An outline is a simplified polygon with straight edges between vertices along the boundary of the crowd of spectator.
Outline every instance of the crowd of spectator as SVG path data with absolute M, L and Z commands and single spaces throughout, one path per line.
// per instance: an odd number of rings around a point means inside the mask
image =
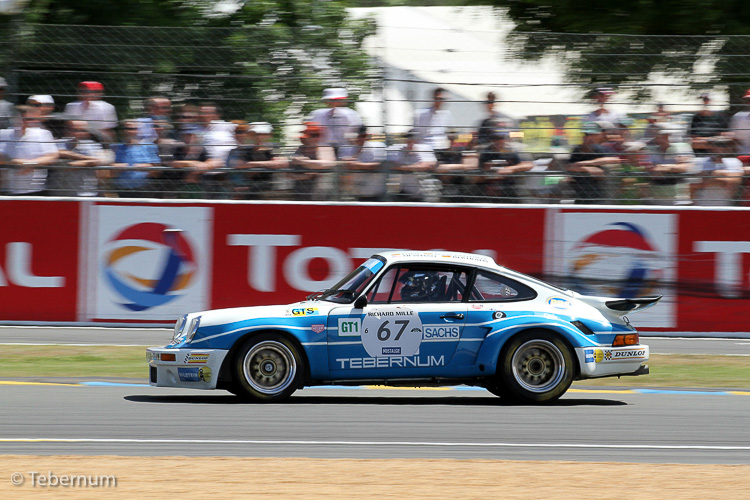
M 322 97 L 324 106 L 308 115 L 296 145 L 284 152 L 274 141 L 274 130 L 269 122 L 224 121 L 220 108 L 213 103 L 175 105 L 165 96 L 146 99 L 142 117 L 119 121 L 114 106 L 104 100 L 103 84 L 84 80 L 78 86 L 78 100 L 59 107 L 51 95 L 31 95 L 22 106 L 14 106 L 3 98 L 8 84 L 0 77 L 0 194 L 14 196 L 100 196 L 130 198 L 197 198 L 258 200 L 262 199 L 514 203 L 524 202 L 730 205 L 746 203 L 745 186 L 750 178 L 750 88 L 743 97 L 744 109 L 730 117 L 711 108 L 711 95 L 701 94 L 703 108 L 691 116 L 687 128 L 679 126 L 662 104 L 649 116 L 647 127 L 635 127 L 633 120 L 610 109 L 611 88 L 597 88 L 589 94 L 596 108 L 581 120 L 582 141 L 572 146 L 556 123 L 551 150 L 533 155 L 524 151 L 523 136 L 515 119 L 497 110 L 500 101 L 494 91 L 486 94 L 486 113 L 472 130 L 455 130 L 445 88 L 432 91 L 429 106 L 416 110 L 412 128 L 392 144 L 372 135 L 352 106 L 345 88 L 327 88 Z

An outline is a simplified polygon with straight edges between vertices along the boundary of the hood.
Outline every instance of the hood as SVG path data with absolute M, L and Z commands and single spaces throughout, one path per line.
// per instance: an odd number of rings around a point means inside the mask
M 314 315 L 327 315 L 331 309 L 341 305 L 330 302 L 322 301 L 303 301 L 285 305 L 241 307 L 202 311 L 189 316 L 200 316 L 200 326 L 203 327 L 226 324 L 256 318 L 281 318 L 304 317 L 314 313 Z

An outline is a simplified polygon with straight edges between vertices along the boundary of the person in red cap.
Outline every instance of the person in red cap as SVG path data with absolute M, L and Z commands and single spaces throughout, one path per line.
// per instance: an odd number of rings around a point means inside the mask
M 64 113 L 68 119 L 72 119 L 83 120 L 87 122 L 90 130 L 101 139 L 105 139 L 113 142 L 115 138 L 114 129 L 119 124 L 114 106 L 101 99 L 103 98 L 104 88 L 100 82 L 92 81 L 83 81 L 78 84 L 79 101 L 68 103 L 65 108 Z
M 742 97 L 743 105 L 743 110 L 732 116 L 730 123 L 730 129 L 732 132 L 738 146 L 739 152 L 742 155 L 746 155 L 750 154 L 750 89 L 748 89 Z
M 332 189 L 331 174 L 320 172 L 331 169 L 335 166 L 336 158 L 333 148 L 322 144 L 324 128 L 319 123 L 306 121 L 304 129 L 300 137 L 301 146 L 296 150 L 291 159 L 290 166 L 296 173 L 291 175 L 295 183 L 294 190 L 294 199 L 307 201 L 312 200 L 323 200 L 331 194 Z

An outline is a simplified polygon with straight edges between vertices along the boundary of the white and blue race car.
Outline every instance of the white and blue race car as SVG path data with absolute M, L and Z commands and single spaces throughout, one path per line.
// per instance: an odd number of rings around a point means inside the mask
M 492 258 L 483 255 L 451 252 L 393 251 L 376 254 L 331 288 L 309 296 L 305 301 L 288 305 L 233 308 L 192 313 L 178 319 L 170 346 L 147 349 L 151 386 L 226 390 L 251 400 L 266 402 L 283 400 L 302 387 L 327 384 L 348 385 L 376 384 L 406 386 L 455 385 L 481 386 L 510 401 L 547 402 L 561 397 L 574 380 L 598 377 L 648 374 L 649 349 L 623 315 L 655 304 L 662 297 L 608 298 L 581 295 L 497 265 Z

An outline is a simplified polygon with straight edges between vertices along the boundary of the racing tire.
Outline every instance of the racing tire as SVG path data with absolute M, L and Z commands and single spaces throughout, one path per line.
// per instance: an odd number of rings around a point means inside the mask
M 513 402 L 542 403 L 556 400 L 568 390 L 574 378 L 574 362 L 570 347 L 559 337 L 547 331 L 529 331 L 512 338 L 504 348 L 500 356 L 497 379 L 487 387 L 492 393 Z
M 304 361 L 294 343 L 281 335 L 271 333 L 255 336 L 243 345 L 234 358 L 233 369 L 233 383 L 230 391 L 245 399 L 258 402 L 276 402 L 284 400 L 293 394 L 300 385 L 304 371 Z

